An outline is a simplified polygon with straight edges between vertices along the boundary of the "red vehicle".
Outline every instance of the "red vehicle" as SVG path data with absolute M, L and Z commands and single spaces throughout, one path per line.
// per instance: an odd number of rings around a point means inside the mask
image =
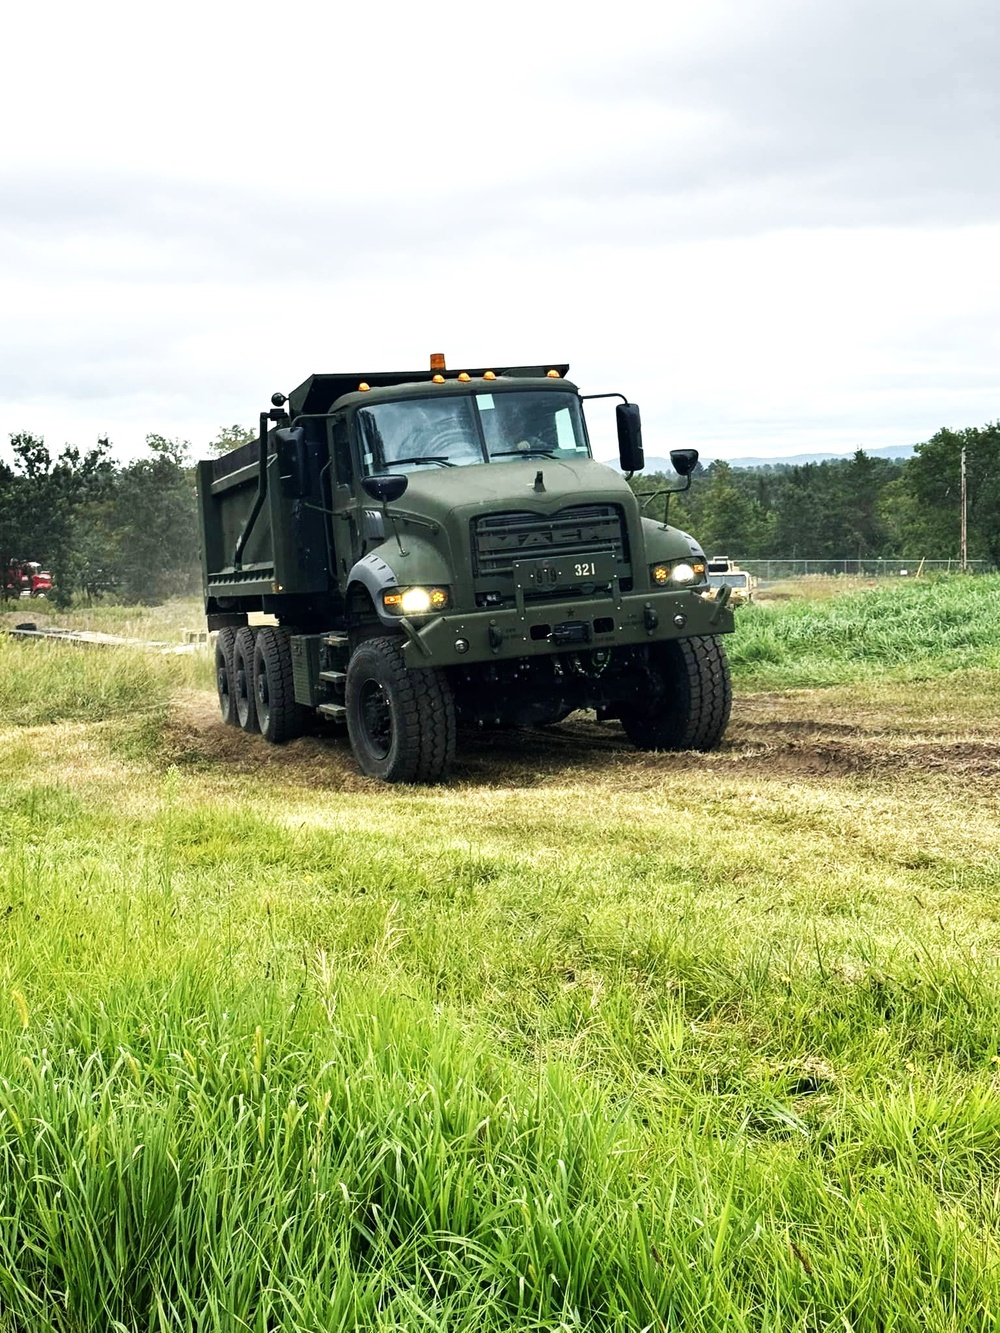
M 48 595 L 52 591 L 53 583 L 51 573 L 43 568 L 39 562 L 11 558 L 4 580 L 4 596 L 11 598 L 19 598 L 23 596 L 39 597 Z

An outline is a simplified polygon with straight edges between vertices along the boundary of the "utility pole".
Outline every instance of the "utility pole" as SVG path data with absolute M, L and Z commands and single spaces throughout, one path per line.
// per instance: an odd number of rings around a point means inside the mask
M 960 556 L 961 560 L 961 568 L 963 573 L 967 572 L 967 485 L 966 462 L 966 449 L 964 444 L 961 449 L 960 460 L 961 490 Z

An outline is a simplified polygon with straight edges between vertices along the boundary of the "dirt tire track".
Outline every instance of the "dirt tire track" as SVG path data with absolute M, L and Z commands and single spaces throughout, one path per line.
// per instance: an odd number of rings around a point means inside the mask
M 632 748 L 619 725 L 574 713 L 562 723 L 545 729 L 469 730 L 460 732 L 451 785 L 526 786 L 576 780 L 586 773 L 613 772 L 616 781 L 649 782 L 694 770 L 724 776 L 784 780 L 836 777 L 888 777 L 905 774 L 938 773 L 1000 793 L 1000 735 L 987 726 L 982 734 L 927 735 L 924 731 L 887 726 L 885 715 L 863 708 L 852 717 L 780 718 L 781 695 L 738 697 L 725 742 L 714 752 L 643 753 Z M 244 774 L 271 773 L 280 783 L 355 792 L 384 786 L 379 781 L 359 774 L 344 732 L 331 729 L 310 734 L 279 747 L 223 724 L 214 695 L 202 690 L 177 695 L 164 732 L 164 759 L 170 764 L 218 767 Z

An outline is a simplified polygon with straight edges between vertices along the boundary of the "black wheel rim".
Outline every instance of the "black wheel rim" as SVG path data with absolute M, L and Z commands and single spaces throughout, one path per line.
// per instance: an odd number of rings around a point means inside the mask
M 238 667 L 235 674 L 235 689 L 237 705 L 237 711 L 242 721 L 248 714 L 251 701 L 248 689 L 247 672 L 243 667 Z
M 391 749 L 393 737 L 393 722 L 388 697 L 382 686 L 376 680 L 366 680 L 360 692 L 360 715 L 367 742 L 373 755 L 380 760 L 386 759 Z
M 266 671 L 262 668 L 257 675 L 256 686 L 257 707 L 258 717 L 262 730 L 266 730 L 269 718 L 269 692 Z
M 219 664 L 217 671 L 217 687 L 221 710 L 224 714 L 228 713 L 231 706 L 229 674 L 224 664 Z

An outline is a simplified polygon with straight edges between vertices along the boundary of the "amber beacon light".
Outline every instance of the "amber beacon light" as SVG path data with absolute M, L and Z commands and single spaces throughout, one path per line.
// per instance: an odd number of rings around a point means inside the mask
M 445 355 L 440 352 L 435 352 L 430 355 L 430 370 L 433 372 L 444 372 L 446 369 Z

